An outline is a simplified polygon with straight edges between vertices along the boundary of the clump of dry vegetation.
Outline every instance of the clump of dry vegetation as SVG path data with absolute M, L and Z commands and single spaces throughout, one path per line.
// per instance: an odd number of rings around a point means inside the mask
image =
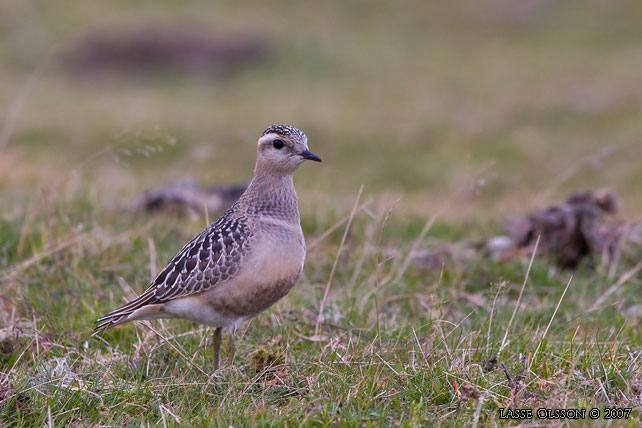
M 199 216 L 206 212 L 216 215 L 220 215 L 239 198 L 245 189 L 247 185 L 237 185 L 228 187 L 218 186 L 203 189 L 194 182 L 184 182 L 171 184 L 162 188 L 147 191 L 144 195 L 132 202 L 130 208 L 136 212 L 144 211 L 155 212 L 167 212 L 171 214 Z
M 605 219 L 605 215 L 615 215 L 617 208 L 617 198 L 613 192 L 604 189 L 594 192 L 588 191 L 572 194 L 562 203 L 552 205 L 542 210 L 538 210 L 523 218 L 513 218 L 508 221 L 507 229 L 517 248 L 532 249 L 539 238 L 543 252 L 548 252 L 561 266 L 574 268 L 587 258 L 591 263 L 601 260 L 603 264 L 610 266 L 617 262 L 622 250 L 622 245 L 633 245 L 633 248 L 625 249 L 628 253 L 636 254 L 635 247 L 642 242 L 642 235 L 638 226 L 621 220 L 617 221 Z

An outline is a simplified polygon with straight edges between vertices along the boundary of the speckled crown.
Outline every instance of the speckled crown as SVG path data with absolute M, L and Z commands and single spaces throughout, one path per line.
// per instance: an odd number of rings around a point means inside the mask
M 266 128 L 262 135 L 263 136 L 268 135 L 266 134 L 274 133 L 281 136 L 288 136 L 293 137 L 297 139 L 307 139 L 304 133 L 298 129 L 288 125 L 276 124 L 270 126 Z

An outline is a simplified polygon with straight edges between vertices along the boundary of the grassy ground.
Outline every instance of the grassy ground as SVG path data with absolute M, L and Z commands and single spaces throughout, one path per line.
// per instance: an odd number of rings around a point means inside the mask
M 642 208 L 641 131 L 642 7 L 635 1 L 542 1 L 519 7 L 508 1 L 410 2 L 403 8 L 388 2 L 223 2 L 159 3 L 24 2 L 12 0 L 0 4 L 0 111 L 4 119 L 0 136 L 0 415 L 1 426 L 247 426 L 501 425 L 499 407 L 601 409 L 600 427 L 607 407 L 633 408 L 630 418 L 612 425 L 639 426 L 642 392 L 640 274 L 633 270 L 641 254 L 622 259 L 616 270 L 582 267 L 574 273 L 558 269 L 547 256 L 536 257 L 529 270 L 530 254 L 495 263 L 480 251 L 448 260 L 442 268 L 422 270 L 409 261 L 413 250 L 433 249 L 447 242 L 480 242 L 500 232 L 503 219 L 562 198 L 569 190 L 609 186 L 621 196 L 623 218 L 635 218 Z M 238 332 L 235 364 L 212 374 L 209 330 L 180 320 L 132 324 L 92 338 L 92 321 L 143 289 L 151 277 L 207 219 L 125 214 L 123 206 L 147 188 L 190 177 L 205 185 L 242 182 L 251 176 L 256 138 L 266 124 L 289 122 L 307 131 L 311 149 L 325 159 L 322 165 L 303 165 L 296 178 L 309 252 L 303 278 L 289 296 Z M 92 81 L 68 75 L 63 54 L 90 32 L 141 27 L 141 23 L 263 35 L 273 46 L 269 59 L 225 77 L 182 75 L 132 79 L 122 76 Z M 347 234 L 347 221 L 361 184 L 365 185 Z M 316 322 L 325 288 L 330 287 L 321 325 Z M 424 225 L 434 215 L 438 218 L 429 230 Z

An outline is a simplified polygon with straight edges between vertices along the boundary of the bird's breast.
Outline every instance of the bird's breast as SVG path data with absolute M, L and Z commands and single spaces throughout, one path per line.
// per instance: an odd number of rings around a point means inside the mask
M 256 235 L 256 244 L 253 249 L 250 269 L 255 271 L 257 277 L 266 282 L 278 282 L 294 276 L 298 277 L 302 269 L 305 258 L 305 245 L 303 235 L 298 224 L 285 223 L 281 224 L 274 221 L 265 221 L 262 225 L 261 232 Z

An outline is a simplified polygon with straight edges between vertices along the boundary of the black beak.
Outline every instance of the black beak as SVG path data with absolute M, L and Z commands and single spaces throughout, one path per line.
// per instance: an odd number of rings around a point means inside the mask
M 313 153 L 307 150 L 304 151 L 300 153 L 300 155 L 303 158 L 307 160 L 310 160 L 318 162 L 322 162 L 322 159 Z

